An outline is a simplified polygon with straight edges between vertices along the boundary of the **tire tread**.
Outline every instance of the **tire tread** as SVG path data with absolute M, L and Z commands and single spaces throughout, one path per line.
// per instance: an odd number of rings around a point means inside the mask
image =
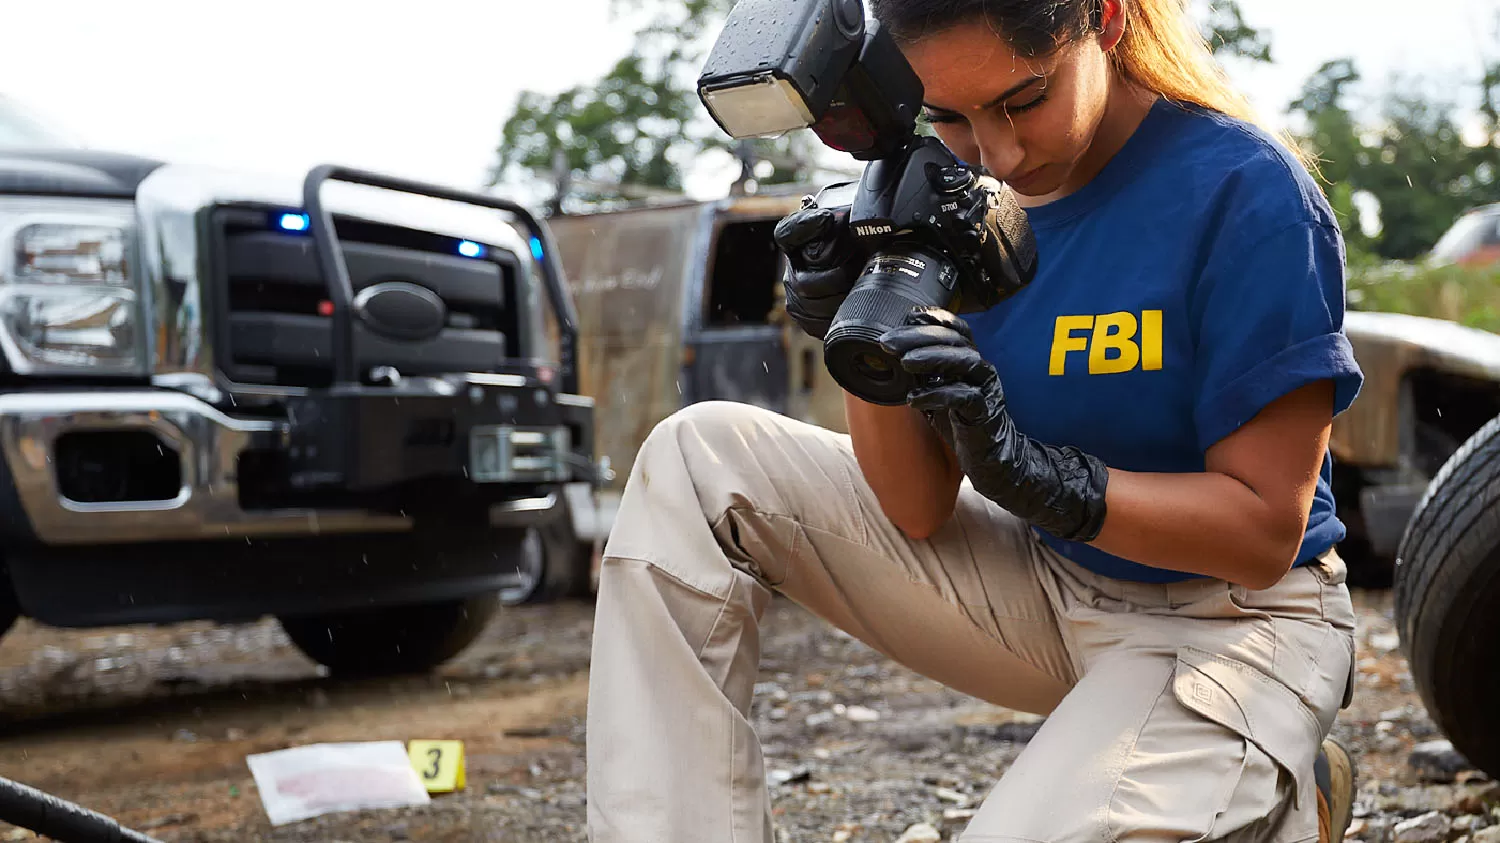
M 1487 713 L 1500 706 L 1495 683 L 1488 681 L 1490 647 L 1500 628 L 1491 609 L 1500 599 L 1500 421 L 1497 417 L 1471 436 L 1444 464 L 1421 497 L 1398 547 L 1393 586 L 1397 629 L 1416 689 L 1436 724 L 1469 760 L 1490 775 L 1500 775 L 1500 730 Z

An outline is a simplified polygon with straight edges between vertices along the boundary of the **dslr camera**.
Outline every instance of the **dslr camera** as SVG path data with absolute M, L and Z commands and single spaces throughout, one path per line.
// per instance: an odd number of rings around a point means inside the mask
M 865 264 L 824 337 L 824 362 L 831 376 L 846 390 L 869 403 L 902 405 L 915 382 L 877 342 L 885 332 L 902 324 L 912 308 L 936 306 L 960 314 L 988 309 L 1021 289 L 1035 276 L 1036 248 L 1027 219 L 1007 186 L 956 158 L 939 140 L 915 131 L 924 87 L 888 32 L 875 20 L 867 21 L 861 0 L 740 0 L 733 7 L 698 80 L 698 96 L 720 127 L 734 139 L 772 137 L 810 127 L 825 145 L 867 163 L 859 181 L 834 184 L 803 200 L 803 206 L 829 209 L 848 229 Z

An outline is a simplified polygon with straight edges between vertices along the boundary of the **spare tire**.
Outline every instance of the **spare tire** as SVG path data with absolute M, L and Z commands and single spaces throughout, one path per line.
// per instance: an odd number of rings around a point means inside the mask
M 1409 663 L 1415 687 L 1437 726 L 1469 761 L 1492 777 L 1500 777 L 1500 722 L 1493 713 L 1500 709 L 1500 670 L 1496 670 L 1496 646 L 1500 638 L 1500 528 L 1500 419 L 1493 419 L 1471 437 L 1446 462 L 1428 486 L 1405 531 L 1397 553 L 1394 581 L 1395 614 L 1402 650 Z

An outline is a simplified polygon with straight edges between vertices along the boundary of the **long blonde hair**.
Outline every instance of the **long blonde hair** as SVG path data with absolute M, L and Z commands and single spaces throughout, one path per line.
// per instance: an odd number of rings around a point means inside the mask
M 1310 157 L 1289 133 L 1273 131 L 1260 117 L 1247 97 L 1232 85 L 1201 32 L 1193 25 L 1184 0 L 1121 0 L 1125 10 L 1125 28 L 1122 38 L 1110 54 L 1114 67 L 1128 80 L 1171 101 L 1191 103 L 1255 125 L 1278 138 L 1306 168 L 1314 166 Z

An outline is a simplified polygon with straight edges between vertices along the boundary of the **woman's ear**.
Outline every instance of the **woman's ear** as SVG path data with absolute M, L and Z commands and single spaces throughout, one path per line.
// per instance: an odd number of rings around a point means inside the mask
M 1100 0 L 1101 4 L 1100 31 L 1100 47 L 1106 52 L 1113 50 L 1123 37 L 1126 21 L 1126 15 L 1122 0 Z

